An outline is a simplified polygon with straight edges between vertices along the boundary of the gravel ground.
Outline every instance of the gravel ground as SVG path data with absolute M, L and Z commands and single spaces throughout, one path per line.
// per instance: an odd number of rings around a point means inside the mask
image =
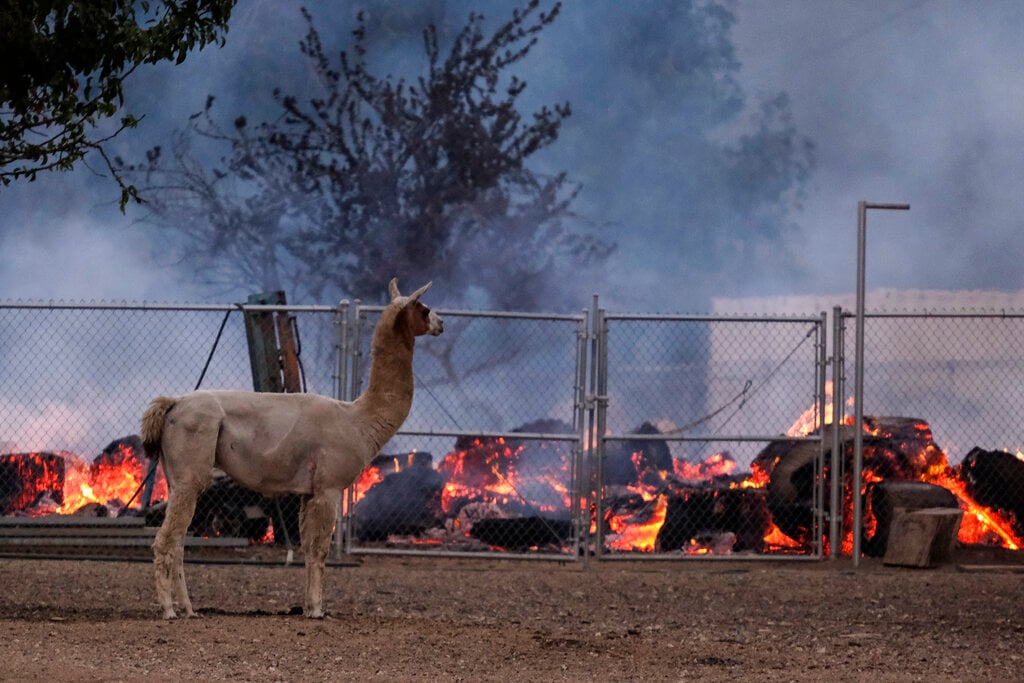
M 150 564 L 137 562 L 0 559 L 4 586 L 0 600 L 0 680 L 61 680 L 342 681 L 346 680 L 549 681 L 641 680 L 646 681 L 1024 681 L 1024 567 L 952 564 L 928 570 L 898 569 L 868 559 L 856 570 L 847 560 L 814 562 L 558 562 L 368 556 L 353 566 L 330 567 L 326 587 L 328 619 L 310 621 L 297 614 L 304 574 L 297 567 L 199 564 L 185 566 L 194 603 L 201 618 L 163 622 L 155 603 Z

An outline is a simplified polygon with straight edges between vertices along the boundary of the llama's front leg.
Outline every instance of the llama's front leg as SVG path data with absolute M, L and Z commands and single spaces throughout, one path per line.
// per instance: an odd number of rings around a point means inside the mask
M 157 597 L 165 619 L 173 619 L 177 616 L 173 604 L 175 598 L 188 618 L 196 616 L 189 598 L 185 581 L 183 564 L 184 540 L 195 509 L 197 493 L 187 490 L 176 490 L 171 493 L 165 513 L 165 519 L 154 540 L 154 565 Z
M 323 618 L 323 579 L 327 555 L 333 532 L 340 500 L 340 493 L 331 492 L 303 498 L 300 507 L 300 530 L 306 573 L 304 607 L 304 616 L 311 618 Z

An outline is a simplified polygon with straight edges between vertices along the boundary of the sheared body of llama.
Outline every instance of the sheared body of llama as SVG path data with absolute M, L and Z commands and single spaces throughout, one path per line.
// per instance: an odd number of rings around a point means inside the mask
M 390 304 L 384 309 L 374 331 L 369 384 L 363 394 L 351 403 L 311 394 L 283 394 L 234 391 L 198 391 L 178 398 L 157 397 L 143 415 L 141 435 L 148 456 L 161 457 L 170 492 L 165 518 L 153 545 L 157 596 L 165 619 L 175 618 L 175 600 L 186 616 L 195 616 L 187 591 L 183 568 L 183 541 L 194 513 L 198 495 L 211 483 L 213 467 L 218 467 L 243 486 L 267 495 L 300 494 L 299 524 L 306 571 L 304 613 L 308 617 L 323 618 L 323 580 L 326 558 L 342 493 L 401 426 L 410 411 L 414 393 L 413 356 L 415 336 L 442 334 L 443 321 L 418 300 L 430 286 L 429 282 L 410 296 L 401 296 L 395 279 L 389 284 Z

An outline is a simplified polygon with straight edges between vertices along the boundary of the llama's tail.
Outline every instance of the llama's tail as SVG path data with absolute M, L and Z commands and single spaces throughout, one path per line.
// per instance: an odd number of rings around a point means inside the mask
M 176 398 L 162 396 L 153 400 L 143 415 L 140 434 L 145 452 L 147 457 L 155 459 L 160 457 L 162 450 L 161 443 L 164 424 L 166 415 L 177 402 Z

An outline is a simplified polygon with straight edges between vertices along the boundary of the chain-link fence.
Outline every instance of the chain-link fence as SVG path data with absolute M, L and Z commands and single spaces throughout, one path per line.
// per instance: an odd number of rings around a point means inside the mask
M 161 470 L 144 456 L 138 435 L 141 413 L 155 396 L 185 394 L 200 385 L 205 389 L 253 388 L 254 375 L 247 329 L 255 318 L 284 313 L 273 307 L 250 306 L 72 305 L 7 304 L 0 306 L 0 553 L 129 555 L 146 554 L 163 513 L 167 492 Z M 247 548 L 255 542 L 274 539 L 275 521 L 278 540 L 294 515 L 293 504 L 244 491 L 227 479 L 219 476 L 200 500 L 187 541 L 189 548 Z M 299 334 L 293 341 L 302 389 L 334 395 L 339 382 L 339 309 L 328 307 L 291 307 L 284 317 Z
M 863 460 L 866 499 L 864 520 L 866 553 L 878 549 L 870 537 L 876 522 L 871 500 L 883 495 L 886 482 L 897 480 L 930 483 L 964 511 L 959 533 L 961 543 L 993 545 L 1017 550 L 1024 545 L 1024 408 L 1022 389 L 1024 385 L 1024 314 L 1001 311 L 997 313 L 943 312 L 868 313 L 864 325 L 864 426 L 866 439 Z M 855 324 L 848 313 L 842 316 L 846 349 L 853 349 Z M 852 406 L 852 388 L 844 393 Z M 846 422 L 853 420 L 847 410 Z
M 347 493 L 333 553 L 391 552 L 573 558 L 814 557 L 848 548 L 851 535 L 850 398 L 844 384 L 844 350 L 852 349 L 847 313 L 834 317 L 829 349 L 824 316 L 773 317 L 612 315 L 597 308 L 574 316 L 445 310 L 445 334 L 417 340 L 415 361 L 416 398 L 406 423 Z M 285 388 L 351 400 L 365 388 L 371 358 L 368 345 L 381 307 L 78 305 L 0 304 L 0 554 L 145 556 L 168 496 L 161 474 L 143 454 L 137 434 L 142 411 L 155 396 L 205 389 Z M 865 354 L 865 475 L 872 485 L 891 478 L 927 481 L 948 490 L 966 511 L 961 541 L 1020 547 L 1024 472 L 1019 453 L 1024 315 L 868 315 Z M 187 543 L 192 556 L 279 557 L 298 542 L 297 497 L 266 498 L 219 476 L 198 503 Z M 869 489 L 864 527 L 872 529 Z

